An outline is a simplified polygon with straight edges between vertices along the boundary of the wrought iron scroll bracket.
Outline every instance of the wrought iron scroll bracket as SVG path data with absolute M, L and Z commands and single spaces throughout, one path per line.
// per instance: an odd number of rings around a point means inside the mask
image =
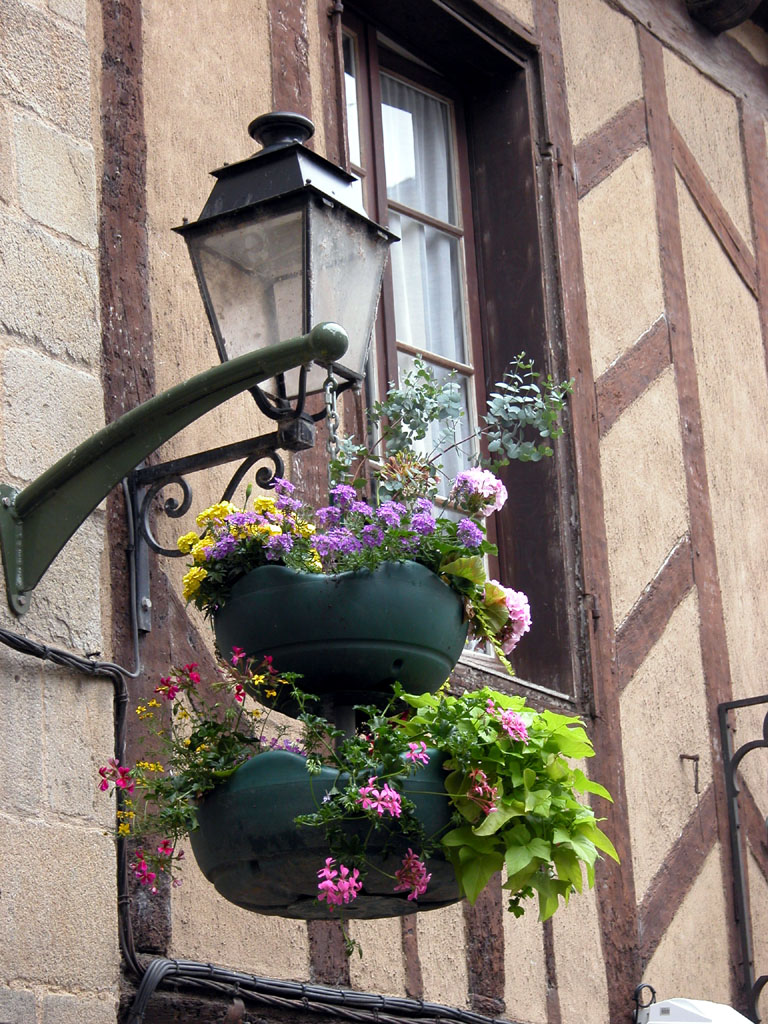
M 718 712 L 724 763 L 731 858 L 733 869 L 735 910 L 742 952 L 742 983 L 749 1005 L 751 1019 L 757 1024 L 761 1021 L 758 1009 L 758 1002 L 763 989 L 768 983 L 768 974 L 755 979 L 753 946 L 749 910 L 746 844 L 743 839 L 739 816 L 738 798 L 740 791 L 737 775 L 739 767 L 745 755 L 756 749 L 768 749 L 768 712 L 763 718 L 762 739 L 748 741 L 734 751 L 728 716 L 730 711 L 768 703 L 768 694 L 755 697 L 721 703 L 718 707 Z
M 165 557 L 184 557 L 177 548 L 164 547 L 157 539 L 152 529 L 152 511 L 159 512 L 172 519 L 181 518 L 192 506 L 192 489 L 186 478 L 191 474 L 229 463 L 240 462 L 223 492 L 220 500 L 231 500 L 246 475 L 257 463 L 267 460 L 272 463 L 258 467 L 255 477 L 258 486 L 267 489 L 274 485 L 274 479 L 284 474 L 284 464 L 279 451 L 300 452 L 314 447 L 316 429 L 312 418 L 305 413 L 292 419 L 279 420 L 277 431 L 182 458 L 157 464 L 137 467 L 127 478 L 130 500 L 127 514 L 133 518 L 133 557 L 136 583 L 134 617 L 140 631 L 149 632 L 152 627 L 152 607 L 150 593 L 149 550 Z M 179 488 L 180 496 L 169 496 L 162 503 L 157 501 L 162 491 L 171 486 Z

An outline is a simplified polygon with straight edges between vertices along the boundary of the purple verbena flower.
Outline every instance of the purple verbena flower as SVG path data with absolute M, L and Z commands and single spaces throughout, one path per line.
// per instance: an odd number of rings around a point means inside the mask
M 212 553 L 215 558 L 223 558 L 233 553 L 238 544 L 236 537 L 231 534 L 226 534 L 220 538 L 214 547 Z
M 436 522 L 430 511 L 425 511 L 418 512 L 412 517 L 411 524 L 411 528 L 422 536 L 426 536 L 434 533 L 436 526 Z
M 377 525 L 370 524 L 363 527 L 361 534 L 361 538 L 362 544 L 366 547 L 371 548 L 380 546 L 384 540 L 384 533 L 381 527 Z
M 396 528 L 400 526 L 402 518 L 407 512 L 405 506 L 397 502 L 390 501 L 384 503 L 376 510 L 376 514 L 380 521 L 388 527 Z
M 269 537 L 264 546 L 266 558 L 270 561 L 276 561 L 283 557 L 290 552 L 293 546 L 293 538 L 288 534 L 277 534 Z
M 330 491 L 335 506 L 344 511 L 348 510 L 357 497 L 357 493 L 354 487 L 346 484 L 339 484 Z
M 276 477 L 274 480 L 274 490 L 279 495 L 290 495 L 295 491 L 295 487 L 291 482 L 284 478 L 280 477 Z
M 480 528 L 470 519 L 464 518 L 459 523 L 457 529 L 457 540 L 464 546 L 468 548 L 478 548 L 481 544 L 483 540 L 483 534 Z
M 321 527 L 326 528 L 337 525 L 341 520 L 343 512 L 341 508 L 336 506 L 327 506 L 319 508 L 315 512 L 315 518 L 317 522 Z
M 373 511 L 366 501 L 356 500 L 349 507 L 350 514 L 357 514 L 362 516 L 365 518 L 369 518 L 373 515 Z

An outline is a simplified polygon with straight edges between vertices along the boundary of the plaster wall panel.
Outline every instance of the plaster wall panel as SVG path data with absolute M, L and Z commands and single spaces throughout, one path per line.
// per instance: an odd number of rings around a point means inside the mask
M 768 36 L 764 30 L 751 21 L 747 21 L 732 29 L 727 33 L 743 46 L 759 64 L 768 65 Z
M 631 156 L 612 174 L 586 195 L 579 204 L 579 217 L 587 307 L 594 373 L 596 379 L 656 321 L 665 310 L 659 257 L 655 199 L 650 152 L 645 147 Z
M 28 983 L 73 991 L 112 994 L 117 990 L 119 966 L 115 893 L 115 846 L 97 825 L 91 828 L 34 820 L 19 821 L 0 813 L 0 886 L 4 911 L 0 916 L 0 975 L 18 984 Z
M 558 990 L 562 1024 L 582 1024 L 588 1019 L 591 1024 L 609 1024 L 607 983 L 603 965 L 604 959 L 602 950 L 595 890 L 586 890 L 582 893 L 572 895 L 567 906 L 552 917 Z
M 730 1004 L 730 961 L 727 938 L 726 908 L 720 862 L 721 853 L 718 845 L 710 854 L 698 878 L 684 899 L 680 908 L 658 946 L 645 971 L 642 981 L 653 986 L 659 999 L 683 996 Z
M 214 183 L 208 172 L 251 155 L 259 148 L 246 132 L 251 119 L 272 109 L 267 1 L 223 0 L 215 4 L 178 5 L 152 0 L 142 6 L 144 33 L 144 110 L 147 144 L 147 194 L 150 283 L 156 390 L 163 390 L 220 362 L 183 239 L 170 230 L 185 218 L 196 220 Z M 203 418 L 164 448 L 163 456 L 169 458 L 260 433 L 253 399 L 245 395 Z
M 706 696 L 699 640 L 699 613 L 696 592 L 692 591 L 673 613 L 664 632 L 622 694 L 620 706 L 626 785 L 632 843 L 632 856 L 637 897 L 641 901 L 652 879 L 663 866 L 665 858 L 691 816 L 695 814 L 699 797 L 695 791 L 693 762 L 680 760 L 680 754 L 698 755 L 699 792 L 705 792 L 712 777 Z
M 688 529 L 687 504 L 677 399 L 673 369 L 669 368 L 619 419 L 602 441 L 600 451 L 604 493 L 606 528 L 614 619 L 617 625 L 623 620 L 678 540 Z
M 465 934 L 463 909 L 461 903 L 443 909 L 418 914 L 416 920 L 419 951 L 425 1000 L 458 1007 L 466 1007 L 468 1003 L 468 976 L 465 953 Z
M 516 918 L 505 910 L 503 919 L 505 946 L 505 991 L 506 1015 L 509 1019 L 525 1021 L 531 1024 L 547 1024 L 548 1018 L 546 997 L 547 991 L 546 968 L 544 950 L 543 926 L 538 920 L 537 901 L 527 901 L 524 917 Z
M 349 960 L 351 988 L 388 995 L 403 995 L 405 991 L 405 966 L 402 944 L 400 919 L 390 919 L 363 921 L 349 921 L 348 930 L 351 938 L 359 942 L 363 951 L 363 957 L 354 956 Z
M 685 268 L 701 408 L 708 479 L 734 698 L 748 697 L 764 691 L 764 668 L 768 655 L 768 593 L 754 582 L 768 578 L 768 522 L 763 512 L 765 505 L 764 488 L 768 473 L 768 449 L 753 432 L 752 425 L 768 422 L 768 385 L 758 312 L 755 300 L 726 257 L 681 181 L 677 180 Z
M 571 128 L 574 144 L 592 133 L 630 102 L 642 96 L 642 84 L 639 55 L 633 22 L 601 0 L 560 0 L 558 6 L 565 66 Z
M 703 172 L 744 238 L 751 247 L 752 237 L 745 173 L 743 162 L 738 110 L 736 99 L 668 50 L 664 50 L 664 63 L 670 116 L 687 143 Z
M 198 869 L 191 852 L 187 847 L 181 886 L 174 890 L 172 901 L 172 938 L 169 956 L 207 961 L 235 969 L 269 977 L 288 979 L 309 977 L 309 948 L 306 927 L 303 922 L 259 915 L 239 908 L 220 897 Z
M 0 100 L 0 201 L 10 205 L 16 201 L 15 164 L 13 157 L 13 148 L 11 144 L 11 128 L 10 111 L 7 104 Z
M 514 16 L 522 23 L 527 26 L 532 28 L 534 25 L 533 0 L 502 0 L 500 6 Z
M 752 934 L 755 979 L 768 973 L 768 883 L 756 860 L 751 854 L 746 855 L 750 903 L 750 919 Z M 764 989 L 758 1004 L 759 1016 L 764 1020 L 768 1011 L 768 992 Z

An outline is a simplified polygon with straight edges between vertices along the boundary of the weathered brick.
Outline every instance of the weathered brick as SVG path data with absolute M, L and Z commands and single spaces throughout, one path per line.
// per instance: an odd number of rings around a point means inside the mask
M 0 327 L 9 333 L 38 341 L 54 354 L 96 366 L 100 358 L 100 324 L 95 256 L 64 240 L 55 238 L 41 230 L 0 213 L 0 236 L 4 239 L 0 251 Z
M 0 102 L 0 201 L 8 203 L 15 201 L 15 189 L 14 163 L 11 139 L 10 118 L 8 109 L 4 103 Z
M 96 829 L 18 820 L 0 813 L 0 975 L 35 984 L 85 990 L 116 989 L 119 964 L 115 891 L 115 844 Z
M 33 111 L 82 139 L 90 139 L 91 123 L 88 49 L 83 32 L 65 27 L 31 5 L 18 0 L 3 0 L 0 13 L 0 91 L 20 105 Z
M 60 814 L 88 818 L 106 827 L 114 825 L 115 803 L 98 790 L 98 767 L 114 754 L 113 687 L 109 679 L 89 679 L 73 677 L 67 670 L 46 665 L 44 687 L 45 757 L 48 802 L 51 809 Z
M 78 996 L 63 994 L 46 996 L 43 1001 L 43 1024 L 114 1024 L 116 1017 L 117 1002 L 111 997 L 100 999 L 88 999 Z
M 92 375 L 64 364 L 37 352 L 12 347 L 5 354 L 3 365 L 3 379 L 5 387 L 4 420 L 4 437 L 7 471 L 23 480 L 32 480 L 79 443 L 85 440 L 104 424 L 101 383 Z
M 42 675 L 40 662 L 13 652 L 4 647 L 0 651 L 0 675 L 3 680 L 3 690 L 5 695 L 3 717 L 3 741 L 0 745 L 0 809 L 28 813 L 41 810 L 43 796 L 43 765 L 42 744 L 43 726 Z M 0 1013 L 0 1022 L 5 1021 Z
M 32 991 L 0 988 L 0 1024 L 32 1024 L 36 1020 L 35 1009 L 35 997 Z
M 86 23 L 86 7 L 85 0 L 49 0 L 48 6 L 53 13 L 67 19 L 80 28 L 84 28 Z
M 68 136 L 43 124 L 35 118 L 17 114 L 13 122 L 19 197 L 21 206 L 30 217 L 91 247 L 95 247 L 97 243 L 94 157 L 92 147 L 75 142 Z

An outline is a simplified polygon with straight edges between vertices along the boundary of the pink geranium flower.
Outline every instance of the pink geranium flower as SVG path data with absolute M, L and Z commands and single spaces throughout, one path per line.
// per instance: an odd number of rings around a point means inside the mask
M 402 862 L 402 867 L 394 873 L 398 883 L 394 888 L 395 892 L 411 890 L 408 896 L 408 900 L 415 900 L 426 892 L 428 884 L 431 878 L 431 873 L 427 873 L 425 865 L 410 848 Z
M 418 742 L 410 742 L 408 751 L 405 755 L 405 759 L 414 763 L 419 762 L 425 765 L 429 764 L 429 757 L 426 752 L 427 750 L 426 744 L 423 740 Z
M 380 817 L 387 813 L 394 817 L 401 817 L 401 795 L 386 782 L 381 788 L 375 787 L 376 777 L 370 777 L 367 786 L 360 787 L 358 800 L 364 810 L 375 810 Z
M 325 901 L 330 906 L 338 906 L 352 902 L 356 897 L 363 885 L 359 880 L 359 872 L 356 868 L 351 870 L 343 864 L 339 864 L 336 871 L 336 862 L 330 857 L 325 860 L 325 865 L 317 873 L 319 879 L 318 888 L 318 900 Z

